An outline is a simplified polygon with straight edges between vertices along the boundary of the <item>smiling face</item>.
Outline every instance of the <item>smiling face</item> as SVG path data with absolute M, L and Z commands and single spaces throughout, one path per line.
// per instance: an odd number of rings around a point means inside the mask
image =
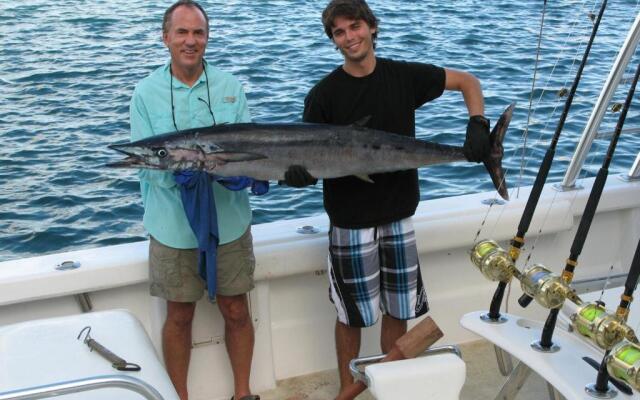
M 354 63 L 361 63 L 373 60 L 375 58 L 373 38 L 377 28 L 371 27 L 362 19 L 353 19 L 342 16 L 338 16 L 334 19 L 331 31 L 333 41 L 345 58 L 345 64 Z
M 163 41 L 169 50 L 171 55 L 171 63 L 173 72 L 177 77 L 186 76 L 190 76 L 199 72 L 201 67 L 206 48 L 208 37 L 208 28 L 206 18 L 198 8 L 189 6 L 183 5 L 178 7 L 172 12 L 167 29 L 163 34 Z

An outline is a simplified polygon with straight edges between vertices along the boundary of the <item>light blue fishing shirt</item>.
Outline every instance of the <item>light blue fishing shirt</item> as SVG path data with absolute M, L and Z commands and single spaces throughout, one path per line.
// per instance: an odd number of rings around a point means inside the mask
M 179 189 L 175 181 L 172 171 L 141 169 L 139 175 L 144 210 L 143 223 L 146 230 L 157 240 L 164 245 L 175 248 L 197 248 L 197 241 L 183 208 Z M 156 135 L 175 131 L 171 110 L 170 75 L 169 62 L 154 71 L 136 85 L 130 105 L 131 140 L 134 141 Z M 212 110 L 217 124 L 251 122 L 245 94 L 239 81 L 233 75 L 221 71 L 205 62 L 209 83 Z M 228 243 L 239 238 L 246 230 L 251 221 L 251 211 L 246 190 L 230 191 L 214 181 L 212 185 L 216 205 L 220 244 Z M 173 92 L 176 122 L 178 129 L 182 130 L 213 125 L 213 121 L 206 103 L 207 99 L 206 78 L 204 72 L 191 88 L 174 77 L 173 82 Z

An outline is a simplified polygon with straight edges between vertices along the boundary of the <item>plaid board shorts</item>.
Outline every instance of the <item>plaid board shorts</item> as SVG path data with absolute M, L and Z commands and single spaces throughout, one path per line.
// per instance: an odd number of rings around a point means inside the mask
M 346 325 L 354 327 L 367 327 L 375 324 L 379 316 L 379 310 L 397 319 L 408 320 L 421 316 L 428 311 L 426 293 L 422 280 L 416 245 L 415 234 L 411 218 L 372 228 L 356 229 L 346 229 L 332 226 L 329 233 L 330 244 L 329 248 L 328 269 L 330 284 L 329 295 L 337 310 L 339 321 Z

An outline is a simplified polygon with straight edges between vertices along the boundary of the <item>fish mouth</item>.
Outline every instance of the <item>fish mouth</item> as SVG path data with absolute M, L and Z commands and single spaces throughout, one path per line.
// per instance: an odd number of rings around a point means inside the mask
M 127 156 L 127 157 L 119 161 L 105 164 L 106 167 L 113 168 L 139 168 L 141 167 L 154 169 L 158 169 L 159 167 L 149 163 L 147 157 L 140 155 L 135 152 L 135 147 L 133 147 L 129 144 L 116 144 L 114 145 L 108 145 L 108 149 L 109 148 Z

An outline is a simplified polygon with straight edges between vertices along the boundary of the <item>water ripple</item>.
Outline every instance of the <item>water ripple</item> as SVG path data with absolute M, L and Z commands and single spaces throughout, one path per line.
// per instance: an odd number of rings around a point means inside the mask
M 92 2 L 31 0 L 27 2 L 4 2 L 0 14 L 0 35 L 4 40 L 0 52 L 0 139 L 0 260 L 42 253 L 141 240 L 145 234 L 140 222 L 143 213 L 136 171 L 109 170 L 102 166 L 116 156 L 106 148 L 107 144 L 128 140 L 128 107 L 134 84 L 166 60 L 168 54 L 161 41 L 160 24 L 166 3 L 99 0 Z M 482 4 L 469 0 L 450 2 L 369 0 L 381 21 L 377 51 L 380 56 L 426 62 L 471 71 L 482 81 L 488 116 L 494 121 L 504 107 L 512 101 L 519 101 L 505 144 L 510 183 L 531 184 L 554 129 L 564 101 L 557 92 L 569 87 L 591 26 L 587 16 L 594 4 L 573 0 L 548 3 L 537 86 L 533 93 L 535 102 L 525 150 L 523 143 L 542 2 L 491 1 Z M 210 14 L 212 31 L 206 59 L 239 77 L 245 88 L 254 120 L 264 122 L 299 122 L 305 96 L 313 84 L 341 63 L 341 58 L 324 33 L 319 19 L 325 2 L 273 0 L 256 1 L 202 1 Z M 559 159 L 555 162 L 549 179 L 559 181 L 623 38 L 638 8 L 633 0 L 610 3 L 558 148 Z M 268 195 L 251 198 L 256 223 L 322 213 L 322 183 L 314 188 L 294 189 L 272 185 Z M 419 138 L 457 145 L 463 141 L 466 119 L 462 98 L 456 94 L 448 94 L 416 112 L 417 131 Z M 458 163 L 424 168 L 419 172 L 423 199 L 457 195 L 492 189 L 480 165 Z M 640 135 L 624 135 L 614 159 L 613 174 L 628 170 L 640 146 Z M 582 175 L 593 175 L 609 141 L 598 139 Z M 618 114 L 607 113 L 601 130 L 613 130 Z M 630 111 L 627 127 L 637 127 L 640 123 L 637 110 Z M 623 102 L 627 87 L 618 88 L 613 101 Z M 523 150 L 527 160 L 521 182 L 518 177 Z

